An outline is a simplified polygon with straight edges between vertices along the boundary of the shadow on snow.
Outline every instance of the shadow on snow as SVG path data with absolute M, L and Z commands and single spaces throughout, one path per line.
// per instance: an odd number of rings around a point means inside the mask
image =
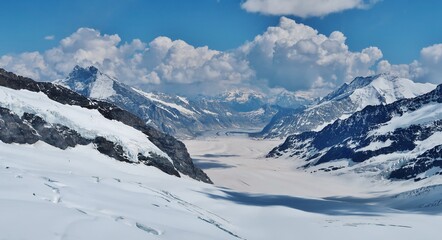
M 346 216 L 344 215 L 371 216 L 380 216 L 390 212 L 397 212 L 397 210 L 367 203 L 356 203 L 352 202 L 328 199 L 322 199 L 306 198 L 283 195 L 267 195 L 243 193 L 226 190 L 222 190 L 223 194 L 224 195 L 208 194 L 210 198 L 230 201 L 239 204 L 262 207 L 275 206 L 279 206 L 286 207 L 312 213 L 316 213 L 330 215 L 339 215 Z
M 232 191 L 228 189 L 223 189 L 221 194 L 208 194 L 210 198 L 230 201 L 238 204 L 261 207 L 276 206 L 281 206 L 306 212 L 330 215 L 345 216 L 381 216 L 390 213 L 412 213 L 434 215 L 442 214 L 442 196 L 440 191 L 433 191 L 429 194 L 424 194 L 417 196 L 410 196 L 406 198 L 400 198 L 401 195 L 385 195 L 372 198 L 342 197 L 312 198 L 308 198 L 284 195 L 254 194 Z M 409 194 L 407 191 L 405 194 Z
M 204 170 L 208 169 L 221 168 L 226 169 L 235 167 L 235 166 L 222 163 L 211 160 L 203 159 L 193 159 L 195 165 Z

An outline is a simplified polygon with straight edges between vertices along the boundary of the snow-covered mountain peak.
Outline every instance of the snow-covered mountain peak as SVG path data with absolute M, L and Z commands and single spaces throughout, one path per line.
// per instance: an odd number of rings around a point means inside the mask
M 144 120 L 149 125 L 171 135 L 183 138 L 193 137 L 199 135 L 202 131 L 211 130 L 242 128 L 247 128 L 265 125 L 270 119 L 272 115 L 276 113 L 278 107 L 267 106 L 263 95 L 250 90 L 244 89 L 233 91 L 225 97 L 220 96 L 214 97 L 188 98 L 172 94 L 157 92 L 146 91 L 127 85 L 109 76 L 92 66 L 85 68 L 76 66 L 66 79 L 54 81 L 54 83 L 64 86 L 84 96 L 112 103 L 134 114 Z
M 342 86 L 325 97 L 315 105 L 312 105 L 302 111 L 292 112 L 277 115 L 263 130 L 261 134 L 266 137 L 268 136 L 275 137 L 282 137 L 307 131 L 320 131 L 326 126 L 332 123 L 338 119 L 345 119 L 355 112 L 363 109 L 368 106 L 383 105 L 392 103 L 401 99 L 407 99 L 416 97 L 429 92 L 435 89 L 436 85 L 429 83 L 416 83 L 409 79 L 398 77 L 388 73 L 365 77 L 357 77 L 352 82 L 343 84 Z
M 375 75 L 377 76 L 361 77 L 357 77 L 352 81 L 349 83 L 344 83 L 341 87 L 324 97 L 320 102 L 324 102 L 332 100 L 336 100 L 344 97 L 347 96 L 355 90 L 358 89 L 362 88 L 368 85 L 374 81 L 372 80 L 374 80 L 380 76 L 381 75 Z
M 252 100 L 262 100 L 265 98 L 264 95 L 258 92 L 248 89 L 235 89 L 228 91 L 224 92 L 221 96 L 225 101 L 231 102 L 244 103 L 248 102 Z
M 379 75 L 375 78 L 365 87 L 354 90 L 349 97 L 354 103 L 358 105 L 358 110 L 362 110 L 365 106 L 372 105 L 389 104 L 396 101 L 400 99 L 409 98 L 413 98 L 426 93 L 435 89 L 436 85 L 429 83 L 416 83 L 409 79 L 397 77 L 390 75 Z
M 85 68 L 81 67 L 77 64 L 72 71 L 71 71 L 66 79 L 60 80 L 58 81 L 61 83 L 68 83 L 72 82 L 72 78 L 73 79 L 77 80 L 74 82 L 84 84 L 82 87 L 80 84 L 76 84 L 78 85 L 76 89 L 80 90 L 86 88 L 86 85 L 87 86 L 95 81 L 99 72 L 99 71 L 96 67 L 92 66 L 87 67 Z
M 98 72 L 99 72 L 98 68 L 94 67 L 96 66 L 83 67 L 76 65 L 73 70 L 69 75 L 74 75 L 78 76 L 83 75 L 94 75 Z
M 65 86 L 83 95 L 88 96 L 92 98 L 103 99 L 112 96 L 116 93 L 113 86 L 116 80 L 98 70 L 95 66 L 91 66 L 84 68 L 77 65 L 69 75 L 64 79 L 56 81 L 55 83 Z
M 385 99 L 385 103 L 391 103 L 399 99 L 406 98 L 413 98 L 431 91 L 435 89 L 436 85 L 429 83 L 416 83 L 409 79 L 397 77 L 392 77 L 389 75 L 382 75 L 376 79 L 371 83 L 372 87 L 378 91 Z
M 339 101 L 345 98 L 350 98 L 352 102 L 358 106 L 358 111 L 369 105 L 388 104 L 403 98 L 412 98 L 426 93 L 436 88 L 436 85 L 429 83 L 416 83 L 409 79 L 399 77 L 386 73 L 377 75 L 368 77 L 358 77 L 348 84 L 345 84 L 335 91 L 326 96 L 321 102 L 322 103 L 330 101 Z
M 403 98 L 412 98 L 426 93 L 436 88 L 436 85 L 429 83 L 416 83 L 409 79 L 403 78 L 387 73 L 377 75 L 368 77 L 358 77 L 348 84 L 345 84 L 337 90 L 326 96 L 321 102 L 333 100 L 339 100 L 343 98 L 348 97 L 362 105 L 371 105 L 388 104 Z
M 293 92 L 283 89 L 278 93 L 274 94 L 270 97 L 269 98 L 268 102 L 271 104 L 279 106 L 285 108 L 297 108 L 310 105 L 314 102 L 314 99 L 308 97 L 301 94 L 297 92 Z

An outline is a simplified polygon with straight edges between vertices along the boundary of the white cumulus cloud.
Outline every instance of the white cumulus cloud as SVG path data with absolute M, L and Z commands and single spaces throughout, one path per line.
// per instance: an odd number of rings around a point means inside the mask
M 251 68 L 255 70 L 257 77 L 266 80 L 271 87 L 281 87 L 293 91 L 298 90 L 321 89 L 326 91 L 352 79 L 357 76 L 363 76 L 375 73 L 370 69 L 378 60 L 382 58 L 382 53 L 377 47 L 369 47 L 359 52 L 351 52 L 345 42 L 346 38 L 341 32 L 334 32 L 327 36 L 320 34 L 314 29 L 308 26 L 296 23 L 294 20 L 282 17 L 278 26 L 274 27 L 269 27 L 266 32 L 255 37 L 253 41 L 244 45 L 241 49 L 250 63 Z
M 42 52 L 29 52 L 0 56 L 0 67 L 37 80 L 47 81 L 66 77 L 75 65 L 85 66 L 94 65 L 104 72 L 117 78 L 127 84 L 145 88 L 147 90 L 156 90 L 188 94 L 216 94 L 228 89 L 245 87 L 268 92 L 273 88 L 281 88 L 291 91 L 295 91 L 311 96 L 319 96 L 358 76 L 365 76 L 377 73 L 388 72 L 420 81 L 440 82 L 439 76 L 442 75 L 442 44 L 438 44 L 422 49 L 419 59 L 409 64 L 394 65 L 383 59 L 381 50 L 376 47 L 368 47 L 360 51 L 351 51 L 346 43 L 346 37 L 343 33 L 336 31 L 327 36 L 310 27 L 296 22 L 283 16 L 278 25 L 269 28 L 249 42 L 230 51 L 216 51 L 205 46 L 199 47 L 193 46 L 182 40 L 173 40 L 167 37 L 157 37 L 149 43 L 136 39 L 124 43 L 117 34 L 102 34 L 97 30 L 89 28 L 82 28 L 61 40 L 57 46 Z
M 247 61 L 236 58 L 233 54 L 210 50 L 207 46 L 203 47 L 194 47 L 181 40 L 177 40 L 173 41 L 166 37 L 158 37 L 149 43 L 149 47 L 143 57 L 145 65 L 150 72 L 150 74 L 164 82 L 171 83 L 177 83 L 188 84 L 192 83 L 217 82 L 221 81 L 223 82 L 238 83 L 250 79 L 254 73 L 248 68 Z
M 247 0 L 240 5 L 247 11 L 261 13 L 269 15 L 290 15 L 302 17 L 323 16 L 333 13 L 351 9 L 362 9 L 367 8 L 380 0 L 307 0 Z
M 231 53 L 212 50 L 207 47 L 194 47 L 181 40 L 172 40 L 166 37 L 159 37 L 147 44 L 136 38 L 128 43 L 122 43 L 120 38 L 117 34 L 109 35 L 90 28 L 80 28 L 74 33 L 60 41 L 58 46 L 43 52 L 30 52 L 14 55 L 5 55 L 0 58 L 0 66 L 16 73 L 33 78 L 37 80 L 47 81 L 65 77 L 72 70 L 75 65 L 85 66 L 94 65 L 107 74 L 117 77 L 120 81 L 132 85 L 144 85 L 165 90 L 175 89 L 192 91 L 197 93 L 212 92 L 238 84 L 242 84 L 252 79 L 254 73 L 248 66 L 247 60 L 237 58 Z
M 440 84 L 442 81 L 442 44 L 436 44 L 422 49 L 420 53 L 421 71 L 421 76 L 419 76 L 422 81 L 427 81 Z
M 442 44 L 436 44 L 431 46 L 423 48 L 420 52 L 420 57 L 409 64 L 390 64 L 387 60 L 383 60 L 378 63 L 377 68 L 377 72 L 380 73 L 388 72 L 395 75 L 412 79 L 416 81 L 423 82 L 431 82 L 439 85 L 442 81 Z

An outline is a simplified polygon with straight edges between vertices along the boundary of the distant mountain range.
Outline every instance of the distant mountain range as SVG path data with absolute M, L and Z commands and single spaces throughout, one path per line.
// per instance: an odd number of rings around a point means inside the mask
M 183 174 L 200 181 L 211 183 L 210 179 L 202 170 L 195 166 L 184 144 L 172 137 L 161 132 L 146 124 L 136 116 L 110 103 L 88 98 L 61 86 L 46 82 L 36 82 L 31 79 L 18 76 L 0 68 L 0 141 L 7 144 L 47 144 L 64 150 L 70 147 L 83 146 L 89 147 L 116 160 L 133 164 L 142 164 L 155 167 L 168 174 L 178 176 Z M 97 79 L 85 78 L 85 82 L 75 85 L 76 89 L 88 95 L 98 98 L 114 96 L 113 87 L 118 85 L 108 81 L 107 75 L 97 74 Z M 77 76 L 88 76 L 89 72 L 76 71 Z M 68 154 L 64 160 L 69 159 Z
M 350 171 L 360 174 L 377 175 L 383 178 L 404 180 L 413 179 L 417 181 L 436 175 L 442 175 L 442 85 L 437 86 L 434 90 L 423 95 L 412 98 L 407 98 L 392 102 L 398 98 L 410 97 L 433 86 L 412 83 L 411 81 L 397 78 L 392 79 L 385 75 L 381 75 L 373 78 L 358 78 L 352 83 L 329 95 L 323 102 L 329 104 L 331 100 L 338 98 L 346 102 L 367 102 L 366 96 L 373 96 L 368 99 L 377 105 L 368 106 L 344 119 L 338 120 L 316 132 L 306 132 L 288 137 L 285 142 L 271 151 L 267 157 L 292 158 L 301 161 L 302 167 L 312 171 L 335 172 L 339 174 Z M 359 86 L 372 86 L 369 88 L 354 88 L 356 82 Z M 378 105 L 382 102 L 389 103 Z
M 309 101 L 285 92 L 271 99 L 255 91 L 244 89 L 229 91 L 215 97 L 200 96 L 189 99 L 184 97 L 155 92 L 146 92 L 124 84 L 101 72 L 93 66 L 85 68 L 76 66 L 66 79 L 58 80 L 54 83 L 68 88 L 87 97 L 110 102 L 138 116 L 148 124 L 166 133 L 183 138 L 194 137 L 208 130 L 213 130 L 247 128 L 256 128 L 264 126 L 283 107 L 277 106 L 280 104 L 286 107 L 293 106 L 297 107 Z
M 370 105 L 385 105 L 404 98 L 413 98 L 433 90 L 436 86 L 429 83 L 416 83 L 408 79 L 398 77 L 387 74 L 382 74 L 374 76 L 355 78 L 350 84 L 345 84 L 335 91 L 329 94 L 319 101 L 304 109 L 282 111 L 275 115 L 267 126 L 259 133 L 253 136 L 268 138 L 283 138 L 293 134 L 297 134 L 308 131 L 319 131 L 328 125 L 339 119 L 346 119 L 354 113 Z

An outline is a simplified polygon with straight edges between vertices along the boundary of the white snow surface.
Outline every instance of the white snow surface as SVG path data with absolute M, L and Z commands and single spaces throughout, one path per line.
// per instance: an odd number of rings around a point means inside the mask
M 184 107 L 174 103 L 166 102 L 160 99 L 153 93 L 147 93 L 143 91 L 139 90 L 135 88 L 132 88 L 133 90 L 147 98 L 151 100 L 152 101 L 156 102 L 168 107 L 173 108 L 184 114 L 189 116 L 193 116 L 197 114 L 195 112 Z M 179 98 L 181 101 L 187 104 L 185 99 L 181 97 L 182 98 Z
M 187 98 L 179 96 L 177 96 L 178 99 L 188 105 L 189 105 L 189 100 L 188 102 Z
M 356 89 L 350 96 L 351 101 L 358 106 L 358 111 L 364 108 L 369 105 L 373 105 L 388 104 L 403 98 L 413 98 L 431 91 L 435 89 L 436 85 L 429 83 L 416 83 L 408 79 L 389 76 L 387 75 L 381 75 L 366 86 L 362 88 Z
M 312 129 L 312 131 L 317 132 L 321 131 L 322 130 L 327 126 L 335 122 L 337 120 L 335 120 L 328 122 L 324 122 L 324 123 L 318 126 L 314 129 Z
M 149 156 L 151 151 L 170 160 L 167 154 L 163 152 L 151 142 L 150 142 L 145 134 L 133 128 L 118 121 L 107 119 L 96 110 L 92 110 L 84 108 L 78 106 L 66 105 L 57 102 L 50 99 L 42 92 L 33 92 L 26 90 L 15 90 L 8 88 L 0 87 L 0 106 L 10 110 L 21 117 L 25 112 L 37 115 L 41 117 L 47 122 L 54 124 L 60 124 L 78 132 L 82 136 L 86 138 L 93 139 L 98 136 L 104 137 L 108 140 L 118 144 L 122 146 L 129 159 L 135 162 L 138 162 L 138 153 L 144 154 L 145 156 Z
M 213 186 L 190 179 L 172 177 L 150 167 L 119 162 L 95 151 L 91 145 L 61 150 L 40 142 L 33 145 L 0 144 L 0 239 L 132 239 L 190 239 L 194 240 L 221 239 L 357 239 L 433 239 L 441 222 L 440 208 L 437 204 L 442 188 L 437 187 L 399 194 L 392 198 L 382 199 L 385 195 L 393 191 L 394 194 L 413 189 L 420 183 L 384 183 L 379 186 L 366 179 L 339 177 L 328 174 L 311 174 L 295 168 L 299 164 L 292 160 L 266 159 L 262 155 L 274 145 L 277 141 L 257 141 L 239 137 L 213 137 L 186 141 L 192 155 L 215 182 Z M 403 207 L 422 206 L 416 211 L 395 210 L 389 207 L 399 205 Z M 435 210 L 427 215 L 424 210 Z
M 263 108 L 259 108 L 259 109 L 253 111 L 245 112 L 245 114 L 252 116 L 257 116 L 261 115 L 265 113 L 265 110 Z
M 391 146 L 391 144 L 394 142 L 389 139 L 384 142 L 374 141 L 376 142 L 372 142 L 367 146 L 359 149 L 356 151 L 375 151 L 379 149 Z
M 264 99 L 264 95 L 255 91 L 248 89 L 233 89 L 235 90 L 228 91 L 223 94 L 224 99 L 227 101 L 232 102 L 245 103 L 249 101 L 252 98 Z
M 202 111 L 207 114 L 214 115 L 212 116 L 217 116 L 218 114 L 208 110 L 204 109 Z
M 411 112 L 407 112 L 400 116 L 396 116 L 379 128 L 375 130 L 373 130 L 372 134 L 384 134 L 393 131 L 398 128 L 406 128 L 414 124 L 419 125 L 430 123 L 434 122 L 434 121 L 442 119 L 442 103 L 434 103 L 428 104 L 416 110 Z
M 93 84 L 91 88 L 90 97 L 92 98 L 101 99 L 105 99 L 117 93 L 115 91 L 113 88 L 114 80 L 113 80 L 108 76 L 98 71 L 97 76 L 97 77 Z

